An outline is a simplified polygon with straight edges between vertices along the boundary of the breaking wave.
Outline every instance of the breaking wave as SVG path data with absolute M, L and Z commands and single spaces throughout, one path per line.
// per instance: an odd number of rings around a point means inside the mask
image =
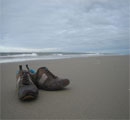
M 33 57 L 37 56 L 37 53 L 33 53 L 23 54 L 7 54 L 3 53 L 5 54 L 0 55 L 0 58 L 13 58 L 17 57 L 15 58 L 20 57 Z

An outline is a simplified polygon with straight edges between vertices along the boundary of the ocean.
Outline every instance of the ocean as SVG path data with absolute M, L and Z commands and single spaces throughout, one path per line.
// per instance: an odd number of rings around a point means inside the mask
M 52 59 L 62 59 L 66 58 L 79 57 L 95 56 L 102 55 L 106 55 L 102 53 L 103 54 L 99 53 L 76 53 L 72 52 L 74 53 L 70 52 L 2 52 L 4 53 L 0 53 L 0 63 L 14 62 L 21 61 L 35 60 L 39 60 Z
M 21 61 L 36 60 L 54 59 L 63 59 L 67 58 L 80 57 L 98 56 L 111 55 L 121 55 L 130 54 L 130 52 L 129 54 L 130 49 L 126 49 L 124 50 L 116 50 L 102 51 L 104 50 L 93 52 L 0 52 L 0 63 L 13 62 Z

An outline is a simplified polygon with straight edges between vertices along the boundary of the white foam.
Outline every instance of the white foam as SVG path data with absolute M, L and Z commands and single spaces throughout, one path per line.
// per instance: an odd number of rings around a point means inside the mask
M 55 56 L 63 56 L 63 54 L 52 54 Z
M 32 53 L 30 54 L 18 54 L 12 55 L 0 56 L 0 58 L 9 58 L 22 57 L 28 57 L 32 56 L 33 57 L 38 55 L 36 53 Z
M 60 59 L 70 58 L 83 57 L 95 56 L 99 56 L 102 54 L 55 54 L 44 56 L 46 55 L 42 56 L 36 56 L 35 55 L 37 54 L 33 54 L 33 56 L 31 53 L 31 57 L 26 55 L 26 58 L 23 54 L 24 57 L 20 57 L 22 56 L 18 57 L 18 56 L 13 58 L 12 56 L 12 58 L 2 59 L 1 58 L 0 63 L 4 63 L 17 62 L 23 61 L 38 60 L 45 60 Z M 36 57 L 32 57 L 34 56 L 35 56 Z

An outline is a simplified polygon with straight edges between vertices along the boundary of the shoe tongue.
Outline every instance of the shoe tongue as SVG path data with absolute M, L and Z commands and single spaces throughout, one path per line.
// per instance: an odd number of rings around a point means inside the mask
M 29 77 L 27 72 L 23 72 L 22 78 L 23 77 L 22 83 L 26 85 L 30 84 Z

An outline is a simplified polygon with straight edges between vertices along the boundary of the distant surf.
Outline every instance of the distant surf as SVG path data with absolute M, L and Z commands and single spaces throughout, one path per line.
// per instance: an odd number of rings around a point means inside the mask
M 14 62 L 21 61 L 36 60 L 52 59 L 61 59 L 68 58 L 77 57 L 94 56 L 103 55 L 105 54 L 97 53 L 76 53 L 60 52 L 41 52 L 37 53 L 39 52 L 26 53 L 25 51 L 25 53 L 21 52 L 23 53 L 17 52 L 19 53 L 15 52 L 7 52 L 5 53 L 0 53 L 0 63 Z
M 26 53 L 28 54 L 24 53 L 0 53 L 0 58 L 13 58 L 17 57 L 15 58 L 20 57 L 26 57 L 37 56 L 37 54 L 35 53 Z

